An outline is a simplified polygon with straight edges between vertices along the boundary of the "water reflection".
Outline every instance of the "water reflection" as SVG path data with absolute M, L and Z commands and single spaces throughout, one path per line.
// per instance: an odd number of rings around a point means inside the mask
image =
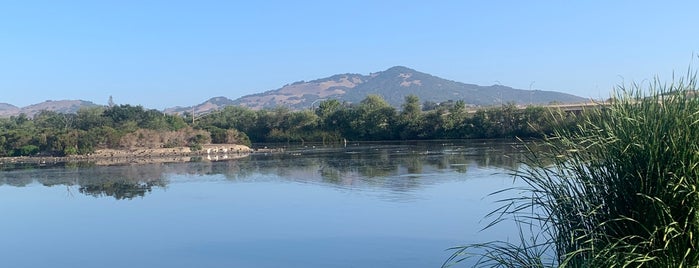
M 84 163 L 80 164 L 73 163 L 59 167 L 28 169 L 0 172 L 0 185 L 6 185 L 22 187 L 36 183 L 49 187 L 62 185 L 69 186 L 77 186 L 80 193 L 97 197 L 111 196 L 118 200 L 144 196 L 155 187 L 165 187 L 167 183 L 166 177 L 168 173 L 167 165 L 162 164 L 100 167 Z
M 0 184 L 21 187 L 37 183 L 49 187 L 59 185 L 76 186 L 80 193 L 96 197 L 112 197 L 119 200 L 145 196 L 157 187 L 165 188 L 173 174 L 194 175 L 223 175 L 227 180 L 238 181 L 257 178 L 261 175 L 273 175 L 289 180 L 319 184 L 345 188 L 379 188 L 397 192 L 408 192 L 439 182 L 442 177 L 455 177 L 439 175 L 456 172 L 467 174 L 471 168 L 506 170 L 516 169 L 522 159 L 523 146 L 517 142 L 489 141 L 432 141 L 427 142 L 379 143 L 360 143 L 343 146 L 333 146 L 307 145 L 287 147 L 284 153 L 272 154 L 255 154 L 246 158 L 228 161 L 214 161 L 200 160 L 186 163 L 152 164 L 113 166 L 96 166 L 85 163 L 75 163 L 57 167 L 26 169 L 0 172 Z

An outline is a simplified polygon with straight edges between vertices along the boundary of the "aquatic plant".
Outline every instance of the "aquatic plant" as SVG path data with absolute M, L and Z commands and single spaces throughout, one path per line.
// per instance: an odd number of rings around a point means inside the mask
M 517 243 L 499 241 L 455 247 L 453 255 L 445 262 L 444 267 L 457 264 L 474 258 L 478 267 L 695 267 L 699 265 L 699 190 L 699 104 L 696 75 L 690 71 L 686 77 L 663 83 L 657 78 L 645 89 L 639 84 L 618 87 L 608 105 L 584 112 L 575 129 L 560 128 L 550 137 L 541 142 L 544 150 L 531 150 L 525 168 L 513 172 L 515 178 L 524 182 L 526 186 L 508 191 L 524 190 L 523 194 L 500 201 L 503 205 L 489 215 L 495 218 L 489 226 L 515 221 L 520 229 L 520 237 Z

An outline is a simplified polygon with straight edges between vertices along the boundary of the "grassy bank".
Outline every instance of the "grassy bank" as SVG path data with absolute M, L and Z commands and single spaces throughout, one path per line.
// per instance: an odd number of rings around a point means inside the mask
M 493 213 L 495 224 L 516 220 L 522 234 L 518 242 L 497 241 L 458 247 L 444 266 L 457 264 L 469 258 L 478 260 L 478 266 L 492 267 L 696 267 L 699 262 L 699 190 L 699 99 L 697 95 L 696 75 L 691 74 L 667 85 L 655 80 L 646 90 L 636 84 L 618 89 L 611 108 L 584 113 L 576 129 L 559 129 L 542 144 L 548 149 L 532 153 L 525 169 L 517 171 L 515 176 L 527 184 L 524 194 L 512 199 L 503 200 L 503 206 Z

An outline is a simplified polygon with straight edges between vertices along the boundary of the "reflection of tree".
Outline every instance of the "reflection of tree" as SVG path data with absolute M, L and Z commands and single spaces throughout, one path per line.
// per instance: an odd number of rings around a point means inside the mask
M 118 200 L 125 199 L 131 199 L 135 197 L 144 197 L 146 193 L 151 192 L 153 186 L 164 186 L 159 184 L 156 182 L 134 182 L 125 180 L 123 181 L 109 181 L 102 184 L 91 184 L 81 185 L 79 189 L 81 193 L 97 197 L 107 196 L 111 196 Z
M 289 148 L 285 154 L 256 155 L 235 162 L 235 170 L 223 173 L 230 179 L 243 179 L 253 174 L 271 174 L 292 180 L 311 181 L 348 187 L 377 187 L 403 191 L 420 187 L 433 182 L 426 174 L 450 171 L 465 173 L 471 168 L 488 168 L 512 170 L 517 168 L 522 159 L 523 148 L 515 142 L 488 141 L 464 142 L 452 141 L 448 143 L 430 142 L 395 143 L 375 143 L 357 144 L 345 147 L 333 146 L 311 149 L 305 147 Z
M 405 191 L 421 187 L 435 181 L 424 174 L 452 171 L 465 174 L 470 168 L 516 169 L 521 161 L 524 148 L 514 142 L 488 141 L 449 141 L 449 143 L 431 142 L 391 143 L 368 143 L 349 146 L 301 146 L 297 148 L 288 148 L 283 154 L 256 155 L 230 162 L 212 162 L 190 163 L 189 172 L 196 174 L 221 174 L 230 180 L 240 180 L 259 175 L 273 175 L 290 180 L 315 182 L 346 187 L 374 187 L 387 188 L 397 191 Z
M 23 187 L 28 185 L 32 183 L 33 179 L 31 177 L 27 177 L 21 176 L 19 177 L 13 176 L 9 177 L 7 177 L 3 179 L 2 184 L 4 184 L 17 187 Z
M 291 180 L 312 182 L 343 187 L 370 187 L 385 188 L 400 192 L 423 187 L 436 181 L 430 174 L 449 172 L 467 173 L 469 170 L 483 168 L 515 170 L 522 161 L 524 149 L 516 143 L 493 141 L 470 141 L 460 142 L 451 141 L 447 142 L 377 143 L 356 144 L 349 146 L 327 146 L 290 148 L 284 153 L 264 155 L 260 154 L 241 159 L 214 162 L 204 161 L 180 163 L 112 166 L 97 167 L 74 164 L 46 169 L 28 169 L 0 172 L 0 185 L 24 186 L 37 182 L 47 186 L 59 185 L 78 186 L 79 191 L 84 194 L 97 197 L 109 196 L 119 200 L 145 196 L 157 187 L 166 187 L 168 178 L 175 174 L 202 175 L 220 174 L 229 180 L 257 179 L 265 175 L 272 175 Z
M 319 171 L 321 176 L 323 179 L 323 181 L 328 183 L 335 184 L 341 184 L 342 182 L 343 173 L 341 172 L 336 169 L 330 168 L 321 168 Z
M 137 197 L 144 197 L 147 193 L 151 192 L 153 187 L 164 187 L 168 184 L 164 178 L 167 171 L 167 165 L 163 164 L 149 164 L 145 165 L 138 165 L 116 166 L 101 167 L 81 168 L 75 170 L 77 177 L 76 183 L 79 187 L 79 191 L 84 194 L 96 197 L 101 197 L 110 196 L 118 200 L 127 199 L 131 199 Z M 51 181 L 39 181 L 44 184 L 51 183 Z
M 168 172 L 167 165 L 163 164 L 132 165 L 120 166 L 94 166 L 83 163 L 72 163 L 61 166 L 39 169 L 29 169 L 10 171 L 0 173 L 0 183 L 21 187 L 36 182 L 49 187 L 58 185 L 77 186 L 79 191 L 84 194 L 99 197 L 110 196 L 119 200 L 137 197 L 143 197 L 155 187 L 165 187 L 167 183 L 164 174 Z
M 423 170 L 423 159 L 417 155 L 410 155 L 405 159 L 404 164 L 407 168 L 407 172 L 411 174 L 421 174 Z

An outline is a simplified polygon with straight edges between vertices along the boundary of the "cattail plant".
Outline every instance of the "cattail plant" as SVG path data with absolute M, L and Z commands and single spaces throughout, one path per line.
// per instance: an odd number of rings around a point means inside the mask
M 488 267 L 699 267 L 699 150 L 699 97 L 697 93 L 696 74 L 690 71 L 686 77 L 664 84 L 657 78 L 645 88 L 637 84 L 618 87 L 608 103 L 581 113 L 576 129 L 562 128 L 536 146 L 544 149 L 531 150 L 525 167 L 512 173 L 516 179 L 524 182 L 525 187 L 507 190 L 520 193 L 512 198 L 501 200 L 503 206 L 489 215 L 495 218 L 491 224 L 501 224 L 514 221 L 521 230 L 517 243 L 500 241 L 456 247 L 444 266 L 455 265 L 467 259 L 475 259 L 477 266 Z

